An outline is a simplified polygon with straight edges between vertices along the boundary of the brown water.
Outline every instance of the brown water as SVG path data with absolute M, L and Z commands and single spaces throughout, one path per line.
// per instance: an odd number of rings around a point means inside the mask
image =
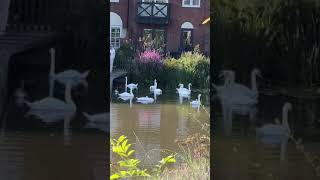
M 107 100 L 100 97 L 105 97 L 105 87 L 101 85 L 102 80 L 96 77 L 103 77 L 103 75 L 97 76 L 99 74 L 95 69 L 88 79 L 89 87 L 88 91 L 75 90 L 72 92 L 73 98 L 77 107 L 77 111 L 73 117 L 69 119 L 62 119 L 52 123 L 47 124 L 35 117 L 25 117 L 28 108 L 15 105 L 12 95 L 17 86 L 10 87 L 9 100 L 7 104 L 6 115 L 1 119 L 0 138 L 0 180 L 64 180 L 68 179 L 73 180 L 97 180 L 106 179 L 107 175 L 107 164 L 109 159 L 106 146 L 108 140 L 106 135 L 109 123 L 106 116 L 106 123 L 93 126 L 88 126 L 88 121 L 82 114 L 82 112 L 87 112 L 91 114 L 105 112 L 107 108 Z M 19 79 L 25 79 L 25 90 L 28 95 L 28 100 L 32 102 L 48 96 L 48 86 L 47 69 L 41 71 L 32 71 L 26 72 L 22 71 L 20 76 L 15 76 L 10 78 L 11 84 L 19 84 Z M 55 97 L 64 100 L 64 87 L 56 83 L 55 92 Z M 48 108 L 48 115 L 54 113 Z
M 185 99 L 181 105 L 178 96 L 174 91 L 163 91 L 163 95 L 158 96 L 156 102 L 151 104 L 143 104 L 137 103 L 135 99 L 132 102 L 131 107 L 129 101 L 124 101 L 120 99 L 114 98 L 110 106 L 111 111 L 110 112 L 111 119 L 110 124 L 111 138 L 117 138 L 121 135 L 124 135 L 128 137 L 130 143 L 133 143 L 136 150 L 135 157 L 141 160 L 145 166 L 157 164 L 162 157 L 160 150 L 164 150 L 166 149 L 175 151 L 178 150 L 175 141 L 176 139 L 185 137 L 190 134 L 200 132 L 200 124 L 191 118 L 189 117 L 193 116 L 201 122 L 209 123 L 209 116 L 203 109 L 191 108 L 189 100 Z M 135 95 L 135 97 L 139 97 L 148 95 L 152 97 L 148 92 L 139 90 Z M 209 100 L 207 95 L 202 94 L 202 103 L 208 105 Z M 190 100 L 193 100 L 197 98 L 197 93 L 193 93 Z M 208 107 L 204 108 L 208 111 Z
M 320 179 L 316 174 L 316 168 L 311 165 L 303 153 L 310 153 L 310 157 L 320 156 L 320 131 L 319 110 L 318 101 L 302 100 L 278 96 L 260 96 L 259 103 L 256 107 L 256 115 L 250 119 L 249 115 L 249 111 L 242 113 L 236 112 L 228 115 L 228 111 L 223 111 L 218 100 L 213 106 L 216 111 L 212 112 L 212 115 L 216 121 L 214 122 L 215 132 L 214 150 L 215 168 L 214 170 L 216 179 L 233 180 L 300 180 L 304 179 L 313 180 Z M 293 108 L 289 114 L 289 124 L 295 138 L 299 138 L 303 139 L 304 151 L 298 150 L 293 141 L 289 139 L 288 141 L 284 140 L 281 144 L 267 144 L 263 143 L 256 137 L 255 128 L 267 123 L 275 123 L 275 118 L 279 118 L 281 124 L 282 114 L 282 107 L 285 102 L 292 102 Z M 320 166 L 319 161 L 314 164 Z

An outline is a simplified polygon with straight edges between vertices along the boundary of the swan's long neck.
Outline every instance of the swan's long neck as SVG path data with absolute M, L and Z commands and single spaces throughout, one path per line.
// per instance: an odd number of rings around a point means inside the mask
M 283 127 L 284 127 L 289 130 L 288 115 L 288 109 L 285 105 L 283 108 L 282 117 L 282 123 Z
M 200 102 L 200 95 L 198 95 L 198 102 Z
M 191 84 L 188 85 L 188 90 L 191 91 Z
M 251 74 L 251 81 L 252 87 L 252 91 L 257 92 L 257 88 L 256 77 L 257 74 L 253 71 Z
M 131 87 L 130 90 L 130 94 L 133 95 L 133 92 Z
M 71 92 L 72 88 L 71 84 L 69 83 L 71 82 L 69 82 L 66 87 L 65 94 L 65 99 L 66 103 L 70 105 L 74 108 L 76 108 L 76 106 L 72 98 Z
M 55 50 L 53 49 L 50 50 L 51 58 L 50 71 L 50 75 L 54 75 L 55 71 Z
M 127 77 L 125 77 L 125 87 L 127 93 Z
M 52 49 L 50 49 L 50 53 L 51 57 L 50 65 L 49 78 L 49 96 L 51 97 L 53 96 L 54 84 L 55 67 L 55 51 L 52 47 Z

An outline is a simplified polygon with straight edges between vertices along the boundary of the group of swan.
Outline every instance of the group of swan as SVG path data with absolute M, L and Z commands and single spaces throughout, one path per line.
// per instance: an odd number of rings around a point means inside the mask
M 221 72 L 220 76 L 224 76 L 225 80 L 225 81 L 224 85 L 220 86 L 214 85 L 212 86 L 216 89 L 218 97 L 220 97 L 220 99 L 225 99 L 231 103 L 233 104 L 244 105 L 252 105 L 257 104 L 258 100 L 258 95 L 259 95 L 257 87 L 256 76 L 260 76 L 261 78 L 261 71 L 255 68 L 251 72 L 251 89 L 241 84 L 235 82 L 235 75 L 234 71 L 230 70 L 226 70 Z
M 118 95 L 118 97 L 124 100 L 132 100 L 134 98 L 133 89 L 138 89 L 138 84 L 136 84 L 132 83 L 128 84 L 128 79 L 126 75 L 125 80 L 125 92 L 119 94 L 118 91 L 115 91 L 116 95 Z M 145 104 L 153 103 L 155 100 L 156 99 L 146 96 L 144 97 L 136 97 L 137 102 Z M 153 87 L 152 89 L 150 85 L 150 91 L 154 93 L 155 96 L 158 95 L 162 94 L 162 90 L 157 88 L 157 83 L 155 79 L 155 84 L 153 85 L 154 89 Z M 128 87 L 130 89 L 130 93 L 127 92 Z
M 177 92 L 178 93 L 180 98 L 185 98 L 185 97 L 189 98 L 191 94 L 191 88 L 192 84 L 190 82 L 188 85 L 188 89 L 183 87 L 185 86 L 184 85 L 180 83 L 179 86 L 179 88 L 176 88 Z M 201 94 L 198 94 L 198 99 L 192 101 L 189 103 L 193 106 L 200 106 L 201 104 L 201 99 L 200 101 Z
M 27 102 L 29 101 L 24 100 L 25 104 L 30 108 L 26 115 L 26 116 L 33 115 L 39 118 L 43 121 L 47 123 L 53 122 L 64 119 L 67 117 L 73 117 L 76 112 L 77 108 L 72 98 L 72 88 L 84 82 L 90 71 L 87 71 L 83 73 L 79 73 L 78 71 L 74 70 L 68 70 L 58 73 L 54 73 L 55 65 L 55 49 L 51 48 L 49 52 L 51 56 L 51 65 L 49 73 L 49 86 L 50 84 L 49 96 L 40 100 L 32 102 Z M 64 101 L 54 97 L 53 98 L 54 82 L 56 80 L 66 86 L 65 90 L 65 94 Z M 90 122 L 101 121 L 107 121 L 107 115 L 105 114 L 89 115 L 85 112 L 84 114 Z
M 253 69 L 251 73 L 251 82 L 252 86 L 251 89 L 241 84 L 235 83 L 235 75 L 234 71 L 230 70 L 225 70 L 220 73 L 219 77 L 224 76 L 224 85 L 220 86 L 213 85 L 217 92 L 217 96 L 224 102 L 223 106 L 231 107 L 231 110 L 235 110 L 234 107 L 241 109 L 241 112 L 247 112 L 248 109 L 254 109 L 259 95 L 256 80 L 256 76 L 261 76 L 261 72 L 257 69 Z M 266 124 L 261 127 L 256 128 L 256 132 L 257 138 L 264 144 L 269 144 L 274 145 L 276 144 L 281 145 L 281 159 L 283 161 L 287 142 L 291 132 L 288 120 L 288 114 L 292 107 L 291 103 L 287 102 L 283 104 L 282 113 L 282 124 Z
M 157 80 L 155 78 L 154 83 L 154 84 L 149 87 L 150 93 L 152 93 L 154 94 L 154 98 L 148 97 L 150 96 L 140 97 L 136 97 L 137 102 L 145 104 L 153 103 L 155 100 L 157 95 L 161 95 L 162 94 L 162 90 L 158 88 Z M 124 100 L 128 100 L 134 98 L 133 89 L 137 89 L 138 88 L 138 84 L 133 84 L 135 83 L 126 84 L 128 83 L 128 79 L 126 75 L 125 80 L 125 92 L 119 94 L 117 90 L 115 90 L 115 94 L 120 98 Z M 184 88 L 183 85 L 184 84 L 179 84 L 179 87 L 181 88 L 176 88 L 178 93 L 179 93 L 179 97 L 190 97 L 191 93 L 191 83 L 188 84 L 188 89 Z M 189 103 L 193 106 L 199 106 L 201 103 L 200 99 L 201 95 L 200 93 L 198 96 L 198 99 L 192 101 Z M 130 93 L 128 92 L 127 91 L 128 87 L 130 89 Z

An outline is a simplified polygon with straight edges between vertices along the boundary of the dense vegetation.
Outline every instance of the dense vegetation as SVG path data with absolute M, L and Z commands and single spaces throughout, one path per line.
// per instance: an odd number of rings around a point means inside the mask
M 268 0 L 223 0 L 219 1 L 212 1 L 213 13 L 213 20 L 211 28 L 214 40 L 213 43 L 214 50 L 213 54 L 215 61 L 214 70 L 220 70 L 227 67 L 236 70 L 239 80 L 248 79 L 249 73 L 253 67 L 257 67 L 261 69 L 264 75 L 265 79 L 270 81 L 274 85 L 281 85 L 295 87 L 310 87 L 320 82 L 319 60 L 320 32 L 320 9 L 319 2 L 314 0 L 280 0 L 276 1 Z
M 134 46 L 129 42 L 125 42 L 117 51 L 116 55 L 115 64 L 116 68 L 124 69 L 128 71 L 131 82 L 132 81 L 141 83 L 141 86 L 150 86 L 153 82 L 157 78 L 158 84 L 161 88 L 172 88 L 176 87 L 180 83 L 186 84 L 191 83 L 194 88 L 209 89 L 210 63 L 210 59 L 202 54 L 201 54 L 200 50 L 196 47 L 193 52 L 188 52 L 184 53 L 177 59 L 170 56 L 161 52 L 163 51 L 157 49 L 147 48 L 138 50 L 138 48 L 133 48 Z

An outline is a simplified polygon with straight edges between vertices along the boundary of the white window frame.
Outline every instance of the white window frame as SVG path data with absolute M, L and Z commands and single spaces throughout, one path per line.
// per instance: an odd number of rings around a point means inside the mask
M 160 3 L 156 1 L 158 0 L 151 0 L 153 2 L 158 3 Z M 147 0 L 142 0 L 142 2 L 150 2 Z M 168 0 L 164 0 L 166 1 L 161 3 L 168 3 Z
M 115 26 L 111 26 L 110 29 L 110 45 L 111 45 L 116 49 L 120 48 L 121 46 L 121 40 L 122 28 L 123 27 L 119 26 L 113 25 Z M 119 38 L 119 47 L 115 46 L 115 44 L 112 44 L 111 40 L 112 38 L 112 30 L 113 28 L 117 28 L 120 29 L 120 34 L 118 40 Z
M 110 2 L 114 2 L 119 3 L 119 0 L 110 0 Z
M 199 0 L 199 4 L 198 5 L 194 5 L 193 2 L 193 0 L 190 0 L 190 4 L 185 4 L 185 0 L 182 0 L 182 7 L 187 7 L 200 8 L 201 4 L 201 0 Z

